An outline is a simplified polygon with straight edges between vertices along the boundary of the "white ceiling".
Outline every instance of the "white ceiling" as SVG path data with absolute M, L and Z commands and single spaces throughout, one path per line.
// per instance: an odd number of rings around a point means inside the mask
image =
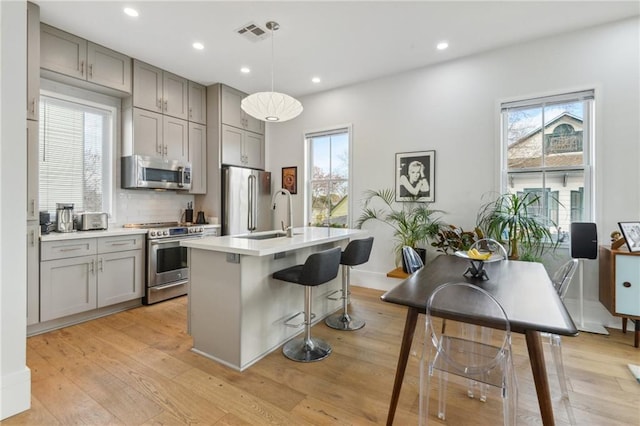
M 495 1 L 419 1 L 415 2 L 393 1 L 283 1 L 225 1 L 58 1 L 34 0 L 41 7 L 41 21 L 205 85 L 222 82 L 249 93 L 271 89 L 271 39 L 267 39 L 254 43 L 236 34 L 235 30 L 252 21 L 263 27 L 268 20 L 275 20 L 281 25 L 274 38 L 275 90 L 300 96 L 425 66 L 505 46 L 621 19 L 640 14 L 640 1 Z M 141 13 L 136 19 L 122 13 L 125 6 L 135 7 Z M 446 39 L 451 47 L 445 51 L 436 51 L 435 44 Z M 190 46 L 195 41 L 203 42 L 205 49 L 198 52 Z M 248 66 L 253 71 L 247 75 L 239 73 L 240 66 Z M 322 78 L 320 85 L 311 83 L 313 75 Z

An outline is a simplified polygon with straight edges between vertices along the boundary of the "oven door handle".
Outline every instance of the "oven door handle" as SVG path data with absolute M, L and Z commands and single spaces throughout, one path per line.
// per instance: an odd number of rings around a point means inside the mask
M 149 289 L 152 291 L 159 291 L 174 287 L 180 286 L 188 283 L 190 281 L 186 280 L 181 280 L 183 281 L 180 281 L 164 285 L 151 287 Z
M 196 235 L 192 236 L 185 236 L 180 238 L 164 239 L 153 240 L 149 241 L 150 246 L 155 246 L 170 243 L 180 242 L 180 241 L 189 239 L 198 238 L 202 238 L 202 235 Z

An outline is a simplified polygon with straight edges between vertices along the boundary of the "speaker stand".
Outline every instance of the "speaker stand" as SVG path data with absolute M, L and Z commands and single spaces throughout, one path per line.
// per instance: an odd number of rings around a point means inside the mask
M 580 301 L 579 306 L 580 320 L 577 326 L 578 330 L 591 333 L 609 335 L 609 333 L 604 326 L 601 325 L 601 324 L 585 322 L 584 319 L 584 300 L 583 277 L 583 259 L 579 259 L 579 279 Z

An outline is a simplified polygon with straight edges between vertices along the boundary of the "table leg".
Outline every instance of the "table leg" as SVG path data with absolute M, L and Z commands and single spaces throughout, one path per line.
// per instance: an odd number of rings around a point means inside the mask
M 415 330 L 417 323 L 418 313 L 418 309 L 409 307 L 407 313 L 401 346 L 399 356 L 389 410 L 386 425 L 390 426 L 392 425 L 398 401 L 410 351 Z
M 525 334 L 532 372 L 537 394 L 541 415 L 542 422 L 544 426 L 553 426 L 555 425 L 550 393 L 542 345 L 540 339 L 539 331 L 531 330 L 526 330 Z
M 635 331 L 634 343 L 634 347 L 637 348 L 639 347 L 640 343 L 640 320 L 636 319 L 634 321 L 633 319 Z

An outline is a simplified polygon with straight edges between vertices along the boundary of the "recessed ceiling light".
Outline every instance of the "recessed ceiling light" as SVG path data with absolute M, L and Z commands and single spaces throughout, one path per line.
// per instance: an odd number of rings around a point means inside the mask
M 314 83 L 316 83 L 316 84 L 321 82 L 321 79 L 318 77 L 313 77 L 311 81 Z
M 243 67 L 240 69 L 241 73 L 247 74 L 250 73 L 250 68 L 246 67 Z
M 125 8 L 124 9 L 124 13 L 132 17 L 138 17 L 139 15 L 138 11 L 132 8 L 127 7 Z
M 205 49 L 204 48 L 204 45 L 202 43 L 198 42 L 194 42 L 192 45 L 194 49 L 201 50 Z
M 436 47 L 439 50 L 443 50 L 447 49 L 449 45 L 448 42 L 444 41 L 442 41 L 438 43 Z

